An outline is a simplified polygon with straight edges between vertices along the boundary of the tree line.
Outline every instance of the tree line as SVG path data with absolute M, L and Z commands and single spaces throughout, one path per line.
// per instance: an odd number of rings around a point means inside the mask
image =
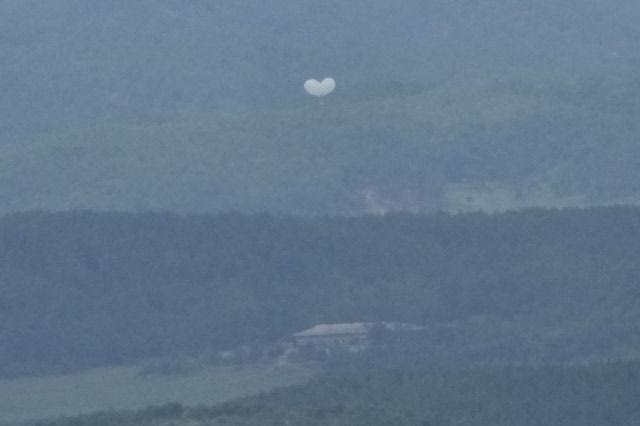
M 507 358 L 511 359 L 564 360 L 623 357 L 637 347 L 640 312 L 637 284 L 640 274 L 640 208 L 617 207 L 582 210 L 527 210 L 503 214 L 425 215 L 397 214 L 351 218 L 299 218 L 231 213 L 207 215 L 96 213 L 85 211 L 62 213 L 33 212 L 5 216 L 0 219 L 0 375 L 9 376 L 71 370 L 98 365 L 122 363 L 153 356 L 223 350 L 245 343 L 269 342 L 320 322 L 401 321 L 427 325 L 429 346 L 468 359 Z

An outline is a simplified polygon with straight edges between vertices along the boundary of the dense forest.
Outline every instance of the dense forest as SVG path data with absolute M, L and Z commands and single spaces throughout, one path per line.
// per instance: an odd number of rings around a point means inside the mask
M 73 418 L 38 422 L 33 426 L 126 426 L 191 425 L 278 426 L 283 425 L 328 426 L 529 426 L 552 425 L 575 426 L 631 426 L 640 423 L 640 388 L 637 384 L 640 373 L 640 365 L 636 362 L 596 364 L 582 366 L 504 367 L 478 367 L 462 369 L 436 368 L 418 364 L 400 365 L 380 370 L 359 369 L 323 377 L 306 384 L 213 407 L 185 407 L 179 404 L 171 404 L 130 412 L 105 412 Z
M 54 372 L 181 353 L 192 354 L 232 348 L 240 344 L 272 341 L 319 322 L 375 321 L 406 321 L 429 326 L 422 342 L 430 347 L 434 358 L 447 357 L 472 362 L 495 359 L 533 363 L 631 357 L 638 353 L 640 313 L 637 282 L 640 277 L 640 208 L 618 207 L 581 210 L 527 210 L 502 214 L 424 215 L 396 214 L 355 218 L 300 218 L 237 214 L 201 215 L 97 213 L 27 213 L 4 216 L 0 221 L 0 372 L 4 376 Z
M 200 212 L 235 210 L 304 214 L 355 214 L 380 211 L 499 210 L 529 206 L 585 206 L 597 204 L 637 203 L 640 196 L 637 135 L 640 93 L 637 2 L 629 0 L 595 1 L 465 1 L 452 2 L 408 0 L 399 5 L 365 0 L 317 2 L 311 0 L 237 1 L 228 0 L 107 2 L 89 6 L 83 0 L 5 1 L 0 7 L 0 212 L 77 209 Z M 321 106 L 301 89 L 305 78 L 335 76 L 339 88 Z

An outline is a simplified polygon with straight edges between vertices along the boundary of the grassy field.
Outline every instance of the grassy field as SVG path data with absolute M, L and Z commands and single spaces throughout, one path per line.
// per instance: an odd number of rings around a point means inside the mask
M 627 109 L 611 115 L 597 114 L 574 97 L 558 98 L 555 84 L 569 91 L 576 83 L 565 82 L 562 75 L 526 76 L 514 70 L 512 88 L 493 79 L 465 82 L 457 86 L 368 98 L 329 98 L 324 105 L 291 103 L 275 108 L 209 109 L 181 112 L 161 120 L 129 120 L 68 124 L 31 135 L 21 143 L 0 144 L 0 213 L 30 210 L 98 210 L 200 212 L 236 210 L 305 214 L 358 214 L 372 211 L 367 194 L 373 194 L 383 210 L 456 211 L 484 210 L 489 212 L 533 206 L 562 207 L 637 201 L 640 176 L 634 163 L 620 159 L 635 158 L 637 128 L 619 122 L 636 123 Z M 640 89 L 629 90 L 627 102 L 632 103 L 640 94 Z M 609 102 L 604 88 L 600 102 Z M 531 88 L 547 87 L 546 92 Z
M 171 402 L 178 402 L 189 405 L 212 404 L 269 390 L 275 388 L 305 382 L 317 372 L 317 366 L 296 364 L 275 367 L 267 363 L 254 363 L 240 366 L 207 366 L 182 374 L 140 374 L 141 366 L 127 366 L 96 369 L 72 375 L 25 378 L 0 381 L 0 425 L 7 425 L 33 419 L 74 415 L 113 409 L 134 409 Z

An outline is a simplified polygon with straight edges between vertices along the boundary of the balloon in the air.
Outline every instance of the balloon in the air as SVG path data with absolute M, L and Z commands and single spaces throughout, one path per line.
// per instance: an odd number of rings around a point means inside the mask
M 313 96 L 319 97 L 323 97 L 329 94 L 334 90 L 336 86 L 336 81 L 332 78 L 324 78 L 321 82 L 314 79 L 307 80 L 304 85 L 306 92 Z

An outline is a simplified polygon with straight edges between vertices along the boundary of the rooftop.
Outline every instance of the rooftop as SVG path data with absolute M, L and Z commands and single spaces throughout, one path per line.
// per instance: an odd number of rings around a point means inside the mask
M 363 334 L 369 332 L 370 327 L 370 323 L 342 323 L 338 324 L 318 324 L 309 329 L 293 334 L 293 336 L 298 337 L 330 335 L 351 334 Z
M 422 330 L 424 327 L 418 325 L 405 323 L 393 322 L 357 322 L 353 323 L 318 324 L 306 330 L 292 334 L 296 337 L 323 336 L 330 335 L 340 335 L 361 334 L 365 334 L 371 331 L 372 327 L 379 325 L 383 325 L 385 330 L 394 332 L 405 331 L 413 331 Z

